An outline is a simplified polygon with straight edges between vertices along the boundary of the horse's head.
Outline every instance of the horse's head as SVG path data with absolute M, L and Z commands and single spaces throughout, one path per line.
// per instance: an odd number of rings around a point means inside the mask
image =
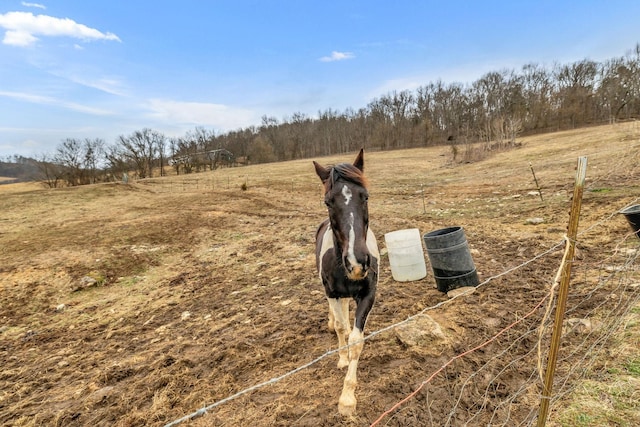
M 359 153 L 353 164 L 341 164 L 330 167 L 323 167 L 314 161 L 315 171 L 324 184 L 324 201 L 328 209 L 330 222 L 337 250 L 339 250 L 348 279 L 359 280 L 366 278 L 371 262 L 371 257 L 366 242 L 369 221 L 368 212 L 368 192 L 366 186 L 366 179 L 363 174 L 363 149 Z

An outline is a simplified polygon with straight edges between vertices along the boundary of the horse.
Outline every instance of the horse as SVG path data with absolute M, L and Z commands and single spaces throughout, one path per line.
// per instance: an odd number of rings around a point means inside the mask
M 374 303 L 378 279 L 378 264 L 380 257 L 375 235 L 369 226 L 367 181 L 363 173 L 364 159 L 364 151 L 361 149 L 353 164 L 343 163 L 325 168 L 313 160 L 316 173 L 322 181 L 324 188 L 324 201 L 328 211 L 328 217 L 318 227 L 316 234 L 316 265 L 318 274 L 324 287 L 329 306 L 328 327 L 337 334 L 339 346 L 339 355 L 338 368 L 348 367 L 338 405 L 339 412 L 344 416 L 354 415 L 356 407 L 355 389 L 357 384 L 356 374 L 359 358 L 364 345 L 364 330 L 368 315 Z M 350 332 L 349 303 L 352 298 L 356 303 L 354 326 Z

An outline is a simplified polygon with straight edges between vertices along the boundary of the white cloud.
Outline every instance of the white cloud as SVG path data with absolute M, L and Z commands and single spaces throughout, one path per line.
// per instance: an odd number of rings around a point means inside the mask
M 128 96 L 126 84 L 121 77 L 111 75 L 97 76 L 100 72 L 96 67 L 75 67 L 65 64 L 63 66 L 56 69 L 45 70 L 48 74 L 71 82 L 75 84 L 94 89 L 113 95 L 122 96 Z M 80 45 L 77 49 L 83 49 Z
M 123 88 L 123 84 L 119 79 L 106 77 L 91 79 L 84 77 L 80 77 L 76 75 L 64 75 L 61 73 L 51 73 L 54 75 L 65 78 L 74 83 L 77 84 L 94 89 L 113 95 L 122 96 L 127 96 L 126 92 Z
M 0 91 L 0 97 L 6 97 L 35 104 L 47 105 L 51 105 L 91 115 L 103 116 L 112 115 L 112 112 L 102 109 L 62 100 L 51 97 L 20 92 Z
M 150 99 L 147 106 L 150 111 L 149 116 L 162 121 L 177 124 L 182 124 L 210 126 L 226 131 L 255 125 L 259 120 L 258 115 L 249 109 L 235 108 L 220 104 L 178 101 L 158 99 Z
M 51 37 L 60 36 L 65 36 L 87 41 L 90 40 L 104 40 L 121 41 L 117 35 L 109 32 L 105 33 L 78 23 L 68 18 L 58 18 L 45 15 L 34 15 L 29 12 L 9 12 L 5 14 L 0 14 L 0 27 L 6 30 L 3 40 L 3 44 L 21 47 L 26 47 L 34 44 L 39 38 L 35 36 L 47 36 Z
M 42 96 L 18 92 L 0 91 L 0 96 L 6 97 L 23 101 L 34 103 L 45 104 L 50 103 L 51 98 Z
M 330 62 L 346 60 L 350 59 L 355 58 L 354 54 L 350 52 L 346 52 L 332 51 L 331 55 L 322 57 L 319 60 L 322 62 Z
M 6 31 L 5 36 L 3 39 L 3 44 L 15 46 L 24 47 L 31 45 L 37 41 L 38 39 L 27 32 L 21 31 Z
M 25 1 L 21 2 L 21 4 L 26 7 L 29 7 L 43 9 L 43 10 L 46 9 L 46 6 L 42 5 L 43 4 L 24 2 Z

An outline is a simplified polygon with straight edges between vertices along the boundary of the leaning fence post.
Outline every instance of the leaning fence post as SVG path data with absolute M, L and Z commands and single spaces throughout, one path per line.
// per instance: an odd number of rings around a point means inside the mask
M 578 162 L 572 204 L 567 235 L 567 251 L 566 262 L 563 267 L 558 295 L 553 329 L 545 374 L 543 390 L 537 420 L 537 427 L 544 427 L 547 420 L 557 359 L 558 351 L 561 339 L 563 322 L 565 311 L 572 264 L 574 256 L 580 212 L 586 174 L 587 157 L 579 157 Z
M 529 162 L 529 165 L 534 179 L 539 196 L 542 202 L 544 202 L 542 194 L 541 189 L 536 176 L 531 162 Z

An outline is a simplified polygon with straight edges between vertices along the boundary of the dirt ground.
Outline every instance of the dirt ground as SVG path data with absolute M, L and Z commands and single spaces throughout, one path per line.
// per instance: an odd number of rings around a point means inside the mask
M 314 230 L 326 214 L 311 160 L 237 168 L 123 184 L 119 183 L 50 190 L 23 184 L 0 185 L 0 424 L 16 426 L 160 426 L 309 363 L 337 346 L 335 334 L 327 329 L 327 304 L 314 268 Z M 487 158 L 470 164 L 453 164 L 449 147 L 365 154 L 365 169 L 370 181 L 370 218 L 382 249 L 386 232 L 417 227 L 422 233 L 449 226 L 463 226 L 481 281 L 517 265 L 558 244 L 566 230 L 577 156 L 586 155 L 589 161 L 581 229 L 634 201 L 640 194 L 640 129 L 633 123 L 523 138 L 521 148 L 490 153 Z M 535 262 L 428 314 L 440 325 L 446 339 L 431 346 L 408 347 L 392 329 L 368 339 L 359 363 L 356 416 L 345 419 L 338 414 L 337 403 L 345 372 L 336 368 L 337 354 L 330 355 L 282 380 L 236 397 L 181 425 L 200 426 L 366 426 L 411 392 L 448 360 L 491 337 L 511 322 L 515 313 L 527 313 L 542 298 L 555 275 L 562 255 L 560 250 L 554 257 Z M 453 389 L 500 349 L 497 342 L 454 363 L 381 425 L 443 425 L 453 406 L 459 407 L 449 425 L 487 425 L 488 420 L 467 421 L 481 405 L 477 399 L 491 375 L 480 377 L 470 392 L 455 394 Z M 436 289 L 432 273 L 415 282 L 394 282 L 387 258 L 383 256 L 377 300 L 365 334 L 394 324 L 449 298 Z M 504 382 L 489 394 L 497 402 L 529 378 L 532 397 L 511 406 L 511 420 L 524 420 L 538 405 L 539 382 L 530 379 L 531 365 L 512 364 Z M 608 228 L 609 235 L 586 235 L 580 250 L 583 259 L 597 258 L 614 251 L 616 242 L 630 230 L 622 217 Z M 351 154 L 315 160 L 325 164 L 354 160 Z M 530 166 L 534 168 L 544 196 L 543 202 L 536 193 Z M 536 345 L 537 336 L 523 342 L 523 353 Z M 523 328 L 531 328 L 543 316 L 541 310 Z M 607 295 L 593 295 L 591 310 Z M 526 222 L 533 217 L 544 218 L 542 225 Z

